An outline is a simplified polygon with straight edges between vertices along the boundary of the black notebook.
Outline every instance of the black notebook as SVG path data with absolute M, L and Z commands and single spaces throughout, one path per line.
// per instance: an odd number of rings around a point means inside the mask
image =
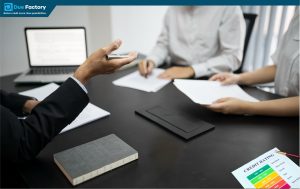
M 172 111 L 160 106 L 156 106 L 148 108 L 134 111 L 138 114 L 160 125 L 174 133 L 184 138 L 185 139 L 189 139 L 214 128 L 214 125 L 213 125 L 202 120 L 196 121 L 197 122 L 192 121 L 180 114 Z

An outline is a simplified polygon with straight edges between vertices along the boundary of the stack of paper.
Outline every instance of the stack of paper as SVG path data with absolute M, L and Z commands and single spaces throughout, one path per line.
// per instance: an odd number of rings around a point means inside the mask
M 157 69 L 153 69 L 152 73 L 149 75 L 146 78 L 140 75 L 139 71 L 136 71 L 130 74 L 118 79 L 112 82 L 114 83 L 115 85 L 120 86 L 131 88 L 148 92 L 156 92 L 163 87 L 168 84 L 172 80 L 159 79 L 158 77 L 161 73 L 165 71 L 164 69 L 160 69 L 156 68 Z
M 221 85 L 221 83 L 217 81 L 195 80 L 194 80 L 175 79 L 174 84 L 179 90 L 189 97 L 192 101 L 196 103 L 205 105 L 209 105 L 216 101 L 217 100 L 222 98 L 229 97 L 240 98 L 238 99 L 255 102 L 259 101 L 245 92 L 237 85 Z
M 61 133 L 75 128 L 88 123 L 96 120 L 106 116 L 110 115 L 110 113 L 90 103 L 89 103 L 77 117 L 74 121 L 62 130 Z M 51 94 L 53 92 L 59 87 L 56 83 L 52 83 L 30 90 L 22 92 L 20 94 L 33 97 L 41 101 Z

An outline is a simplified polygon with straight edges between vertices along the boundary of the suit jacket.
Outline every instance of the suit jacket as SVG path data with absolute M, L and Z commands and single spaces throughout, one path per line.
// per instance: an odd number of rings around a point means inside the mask
M 18 119 L 17 116 L 22 115 L 22 110 L 24 103 L 31 98 L 12 93 L 7 93 L 1 90 L 0 95 L 1 130 L 0 128 L 1 136 L 1 186 L 7 186 L 7 182 L 11 185 L 18 187 L 16 180 L 17 175 L 15 168 L 16 162 L 33 159 L 60 131 L 74 120 L 89 102 L 89 99 L 87 95 L 77 83 L 72 79 L 68 79 L 54 92 L 35 107 L 25 120 Z
M 16 115 L 20 115 L 22 112 L 22 108 L 25 102 L 29 98 L 20 95 L 8 93 L 1 91 L 1 130 L 0 128 L 1 136 L 1 159 L 12 161 L 16 161 L 33 159 L 45 146 L 53 138 L 65 127 L 75 119 L 88 103 L 89 99 L 87 95 L 77 83 L 73 79 L 69 78 L 66 82 L 61 85 L 57 90 L 41 102 L 34 108 L 29 116 L 24 120 L 19 120 Z

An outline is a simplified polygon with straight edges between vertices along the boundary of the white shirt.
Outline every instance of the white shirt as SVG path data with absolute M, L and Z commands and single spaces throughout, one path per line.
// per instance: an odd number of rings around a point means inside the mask
M 199 7 L 170 7 L 165 15 L 163 29 L 157 41 L 156 45 L 147 58 L 152 60 L 159 66 L 170 57 L 170 62 L 179 65 L 192 66 L 195 72 L 195 77 L 208 76 L 216 73 L 233 71 L 239 68 L 243 55 L 243 50 L 245 34 L 245 21 L 240 7 L 236 6 L 226 6 L 221 7 L 215 6 L 203 6 Z
M 299 96 L 299 57 L 300 53 L 299 46 L 300 45 L 299 40 L 299 17 L 300 17 L 299 13 L 299 9 L 297 8 L 294 16 L 291 22 L 287 31 L 280 42 L 275 52 L 272 56 L 273 61 L 276 65 L 275 86 L 275 92 L 283 96 Z
M 73 76 L 69 77 L 74 80 L 82 89 L 87 95 L 88 92 L 84 85 L 77 79 Z

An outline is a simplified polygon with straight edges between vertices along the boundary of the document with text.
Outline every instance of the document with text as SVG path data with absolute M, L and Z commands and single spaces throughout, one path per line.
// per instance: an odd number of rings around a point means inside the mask
M 217 81 L 197 80 L 179 79 L 175 79 L 174 81 L 174 85 L 194 102 L 199 104 L 208 105 L 212 104 L 214 102 L 219 99 L 227 97 L 232 97 L 248 101 L 257 102 L 258 100 L 253 97 L 249 95 L 244 91 L 237 85 L 221 85 L 221 83 Z
M 276 148 L 274 148 L 246 164 L 231 173 L 234 175 L 234 176 L 244 188 L 274 188 L 283 189 L 296 188 L 300 188 L 300 168 L 296 164 L 283 154 L 279 154 L 276 152 L 280 151 Z
M 161 79 L 158 78 L 158 77 L 161 73 L 165 71 L 164 69 L 155 68 L 150 75 L 147 76 L 147 78 L 140 75 L 139 71 L 136 71 L 123 77 L 113 81 L 113 84 L 119 86 L 131 88 L 148 92 L 156 92 L 162 88 L 166 85 L 171 82 L 171 80 Z
M 60 133 L 73 129 L 88 123 L 107 116 L 111 114 L 110 113 L 90 103 L 88 103 L 88 104 L 77 117 L 73 122 L 63 129 Z M 40 101 L 44 99 L 56 90 L 56 89 L 60 86 L 54 83 L 49 83 L 51 84 L 44 85 L 44 86 L 29 90 L 19 93 L 19 94 L 33 97 L 39 100 Z

